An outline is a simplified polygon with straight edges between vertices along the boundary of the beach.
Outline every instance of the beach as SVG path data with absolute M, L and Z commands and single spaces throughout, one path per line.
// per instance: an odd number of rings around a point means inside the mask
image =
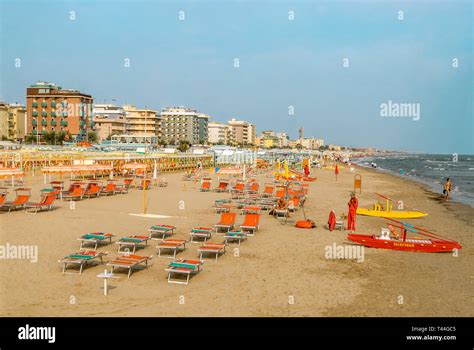
M 315 221 L 318 227 L 312 230 L 298 229 L 290 225 L 284 225 L 264 211 L 261 218 L 260 230 L 241 245 L 229 244 L 224 255 L 216 261 L 206 261 L 201 272 L 191 279 L 189 285 L 168 284 L 165 269 L 171 259 L 156 256 L 156 240 L 136 254 L 153 256 L 149 268 L 134 272 L 129 280 L 126 273 L 116 272 L 118 278 L 109 280 L 109 295 L 103 296 L 103 280 L 95 276 L 110 268 L 105 265 L 87 267 L 82 274 L 63 274 L 59 259 L 79 250 L 78 236 L 91 232 L 107 232 L 115 234 L 117 238 L 133 234 L 147 234 L 150 226 L 156 224 L 169 224 L 177 226 L 175 238 L 189 239 L 189 231 L 196 226 L 211 226 L 218 222 L 219 217 L 212 208 L 215 199 L 229 198 L 229 193 L 199 192 L 199 182 L 181 182 L 182 173 L 165 173 L 169 187 L 154 187 L 145 193 L 149 204 L 146 213 L 165 217 L 147 217 L 132 215 L 143 213 L 143 191 L 134 189 L 125 194 L 76 201 L 75 209 L 70 209 L 68 201 L 57 201 L 57 210 L 35 214 L 0 212 L 0 245 L 34 245 L 38 247 L 38 261 L 0 259 L 0 316 L 298 316 L 474 316 L 474 241 L 474 209 L 464 204 L 443 201 L 425 186 L 401 177 L 357 167 L 355 172 L 362 175 L 362 194 L 357 193 L 360 207 L 370 207 L 376 199 L 375 191 L 400 200 L 430 215 L 410 222 L 459 241 L 463 247 L 457 257 L 450 253 L 419 253 L 365 248 L 363 261 L 326 258 L 325 251 L 327 246 L 348 244 L 345 231 L 330 231 L 325 228 L 330 210 L 334 210 L 337 216 L 346 211 L 354 176 L 347 168 L 341 169 L 337 182 L 332 170 L 314 170 L 317 181 L 309 183 L 309 195 L 304 208 L 306 217 Z M 385 221 L 379 218 L 357 216 L 357 233 L 378 234 Z M 31 187 L 37 200 L 40 188 L 45 187 L 42 175 L 25 179 L 25 185 Z M 187 249 L 177 257 L 197 259 L 199 244 L 188 243 Z M 99 251 L 110 253 L 105 261 L 117 256 L 117 245 L 100 246 Z M 261 191 L 268 178 L 261 174 L 257 177 Z M 302 209 L 291 215 L 291 219 L 303 220 Z M 212 189 L 217 186 L 216 176 L 212 174 Z M 243 221 L 243 216 L 237 215 L 237 225 Z M 222 241 L 221 236 L 214 236 L 212 241 Z

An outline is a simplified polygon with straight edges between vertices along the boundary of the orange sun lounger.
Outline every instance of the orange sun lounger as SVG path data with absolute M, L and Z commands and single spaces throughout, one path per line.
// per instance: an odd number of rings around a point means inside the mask
M 218 224 L 214 225 L 217 233 L 221 229 L 223 229 L 227 231 L 231 230 L 234 226 L 236 217 L 236 213 L 228 212 L 221 214 L 221 218 Z
M 31 190 L 28 188 L 19 188 L 15 190 L 16 194 L 15 200 L 11 201 L 4 201 L 3 205 L 0 207 L 3 209 L 8 209 L 9 213 L 12 210 L 24 209 L 28 201 L 31 197 Z
M 176 258 L 176 256 L 177 252 L 186 250 L 185 249 L 186 244 L 187 240 L 171 239 L 166 239 L 159 243 L 157 247 L 158 251 L 158 256 L 161 257 L 161 254 L 162 250 L 169 250 L 173 252 L 173 254 L 172 258 Z
M 259 225 L 260 215 L 258 214 L 246 214 L 244 222 L 240 227 L 241 229 L 245 231 L 249 231 L 253 233 L 259 229 Z
M 110 195 L 114 195 L 116 192 L 116 188 L 117 186 L 115 182 L 108 182 L 106 186 L 100 191 L 100 195 L 106 195 L 106 196 Z
M 148 261 L 153 257 L 147 257 L 138 255 L 130 254 L 125 254 L 125 255 L 118 257 L 107 264 L 107 265 L 112 267 L 112 271 L 113 273 L 115 268 L 122 268 L 128 270 L 128 277 L 129 279 L 134 269 L 143 268 L 148 268 Z M 145 263 L 145 266 L 141 265 Z
M 265 186 L 264 190 L 262 194 L 262 197 L 272 197 L 275 188 L 273 184 L 265 184 Z
M 208 192 L 210 191 L 211 183 L 210 181 L 203 181 L 201 184 L 200 191 L 203 192 Z
M 71 193 L 67 194 L 63 194 L 62 197 L 63 200 L 82 200 L 85 193 L 85 189 L 79 186 L 75 186 L 77 187 L 74 187 Z
M 200 260 L 203 260 L 203 254 L 215 254 L 215 261 L 217 262 L 218 256 L 225 253 L 225 248 L 226 244 L 225 243 L 221 243 L 207 242 L 207 243 L 199 247 L 198 250 Z
M 228 182 L 226 181 L 220 181 L 218 186 L 215 190 L 215 192 L 226 192 L 228 189 Z
M 90 197 L 95 196 L 97 197 L 100 195 L 101 187 L 97 182 L 90 182 L 87 187 L 84 194 L 87 198 L 92 198 Z
M 56 198 L 56 194 L 50 193 L 51 194 L 47 194 L 43 195 L 39 202 L 35 203 L 29 203 L 29 202 L 25 204 L 25 210 L 28 211 L 30 210 L 35 212 L 36 214 L 38 211 L 47 210 L 52 210 L 53 206 L 54 201 L 55 202 Z

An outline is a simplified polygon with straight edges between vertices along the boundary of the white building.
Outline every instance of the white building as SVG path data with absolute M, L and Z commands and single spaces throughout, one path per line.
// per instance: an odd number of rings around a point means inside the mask
M 224 145 L 228 144 L 230 137 L 231 129 L 229 125 L 223 123 L 215 122 L 209 122 L 208 125 L 208 142 L 212 144 L 220 144 Z
M 93 116 L 93 129 L 97 132 L 99 141 L 110 138 L 113 135 L 125 134 L 127 127 L 127 120 L 124 108 L 110 104 L 97 104 L 93 106 L 92 114 Z

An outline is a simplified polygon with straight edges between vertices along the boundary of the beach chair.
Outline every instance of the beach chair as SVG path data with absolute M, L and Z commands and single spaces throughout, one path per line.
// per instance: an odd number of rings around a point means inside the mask
M 133 271 L 134 270 L 139 269 L 143 269 L 148 267 L 148 261 L 153 257 L 149 257 L 132 254 L 125 254 L 114 259 L 107 264 L 107 265 L 112 267 L 112 274 L 116 268 L 120 268 L 128 270 L 128 274 L 127 275 L 129 279 Z
M 260 206 L 256 205 L 245 205 L 241 210 L 241 215 L 250 214 L 260 214 L 261 208 Z
M 87 250 L 71 254 L 57 261 L 63 264 L 63 275 L 68 268 L 73 266 L 75 267 L 79 267 L 79 274 L 82 273 L 85 266 L 90 263 L 99 260 L 102 265 L 103 261 L 103 257 L 107 255 L 107 253 L 103 253 L 91 250 Z
M 225 253 L 225 248 L 226 244 L 225 243 L 221 243 L 207 242 L 207 243 L 203 245 L 198 248 L 199 258 L 202 262 L 204 254 L 215 254 L 215 261 L 217 262 L 218 257 L 223 254 Z
M 271 197 L 273 196 L 274 188 L 275 188 L 273 184 L 265 184 L 265 187 L 263 192 L 261 196 L 264 197 Z
M 239 246 L 243 240 L 247 239 L 248 235 L 247 232 L 245 232 L 241 230 L 230 230 L 223 236 L 226 244 L 230 242 L 234 242 L 237 241 Z
M 285 192 L 286 192 L 284 188 L 282 189 L 278 189 L 275 194 L 275 197 L 278 198 L 284 198 L 285 196 Z
M 218 214 L 222 213 L 229 212 L 234 208 L 236 208 L 236 206 L 232 204 L 218 204 L 214 206 L 214 211 Z
M 167 251 L 171 251 L 174 253 L 173 254 L 172 258 L 176 258 L 176 254 L 180 251 L 184 251 L 186 247 L 186 240 L 170 239 L 165 239 L 156 246 L 158 250 L 158 256 L 161 257 L 161 253 L 163 250 Z
M 85 193 L 85 189 L 80 186 L 75 186 L 71 192 L 67 194 L 63 193 L 62 195 L 62 199 L 64 200 L 68 200 L 72 201 L 75 200 L 82 200 Z
M 175 228 L 176 230 L 176 226 L 170 225 L 160 224 L 158 225 L 154 225 L 149 228 L 150 235 L 150 239 L 153 239 L 153 235 L 161 235 L 161 239 L 165 239 L 168 236 L 172 236 L 174 233 Z
M 253 234 L 259 229 L 259 225 L 260 215 L 258 214 L 246 214 L 245 219 L 242 225 L 240 225 L 240 228 L 245 231 L 249 232 Z
M 203 239 L 205 243 L 207 240 L 211 238 L 213 229 L 212 228 L 200 227 L 196 227 L 191 230 L 190 234 L 191 238 L 189 242 L 194 243 L 194 238 Z
M 41 197 L 40 201 L 36 203 L 32 203 L 28 202 L 25 205 L 25 211 L 37 213 L 39 211 L 48 210 L 52 210 L 53 206 L 54 201 L 55 202 L 56 198 L 56 194 L 52 193 L 53 194 L 45 194 Z
M 100 191 L 100 195 L 104 195 L 107 196 L 116 194 L 116 191 L 117 185 L 114 181 L 110 180 L 109 180 L 106 186 Z
M 201 267 L 204 263 L 202 261 L 198 260 L 178 259 L 170 263 L 165 270 L 168 274 L 168 283 L 172 283 L 183 284 L 188 285 L 191 275 L 196 275 L 202 270 Z M 181 276 L 185 276 L 187 280 L 183 281 L 182 279 L 173 278 L 174 275 Z
M 205 181 L 202 181 L 200 189 L 201 192 L 208 192 L 210 191 L 211 183 L 211 182 L 207 180 L 203 180 Z
M 235 223 L 236 213 L 232 213 L 228 212 L 227 213 L 223 213 L 221 214 L 221 218 L 218 224 L 214 225 L 216 232 L 218 232 L 222 229 L 226 230 L 227 231 L 231 230 L 234 226 Z
M 131 247 L 132 251 L 134 254 L 137 248 L 142 248 L 148 245 L 149 236 L 135 235 L 129 235 L 131 236 L 119 238 L 119 241 L 115 242 L 118 246 L 119 244 L 118 252 L 121 252 L 123 247 L 129 251 L 129 247 Z
M 223 180 L 219 181 L 218 187 L 213 191 L 218 192 L 220 192 L 219 193 L 228 191 L 228 181 L 221 181 Z
M 259 188 L 259 184 L 256 182 L 252 182 L 248 188 L 247 191 L 247 193 L 253 194 L 258 193 Z
M 0 190 L 0 209 L 3 206 L 6 201 L 7 196 L 8 192 L 8 188 L 4 187 L 1 187 Z
M 78 181 L 74 181 L 72 182 L 71 182 L 68 190 L 62 190 L 61 193 L 62 196 L 67 195 L 69 195 L 73 193 L 74 189 L 78 187 L 81 187 L 85 184 L 83 183 Z M 60 185 L 56 186 L 59 187 L 59 186 Z
M 0 209 L 4 210 L 8 210 L 9 212 L 13 210 L 24 209 L 28 201 L 31 197 L 31 189 L 27 188 L 17 188 L 16 190 L 15 188 L 16 195 L 15 199 L 12 201 L 4 201 L 4 202 Z
M 87 198 L 91 198 L 93 196 L 97 197 L 99 196 L 101 191 L 101 187 L 98 182 L 90 182 L 87 186 L 84 194 Z
M 91 244 L 94 246 L 94 250 L 96 250 L 97 249 L 99 244 L 111 244 L 112 242 L 112 238 L 116 235 L 109 233 L 93 232 L 95 233 L 87 233 L 77 239 L 81 242 L 80 247 L 81 250 L 86 244 Z

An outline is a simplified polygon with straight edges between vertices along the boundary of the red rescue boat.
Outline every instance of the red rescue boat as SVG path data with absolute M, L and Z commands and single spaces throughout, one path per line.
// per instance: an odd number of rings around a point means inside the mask
M 457 241 L 451 240 L 440 235 L 418 227 L 392 219 L 384 218 L 391 221 L 387 223 L 387 228 L 382 228 L 381 235 L 348 234 L 348 239 L 356 243 L 369 247 L 396 250 L 416 252 L 428 252 L 432 253 L 445 252 L 451 252 L 463 248 Z M 408 238 L 408 232 L 424 236 L 424 238 Z M 400 233 L 394 229 L 399 227 Z

